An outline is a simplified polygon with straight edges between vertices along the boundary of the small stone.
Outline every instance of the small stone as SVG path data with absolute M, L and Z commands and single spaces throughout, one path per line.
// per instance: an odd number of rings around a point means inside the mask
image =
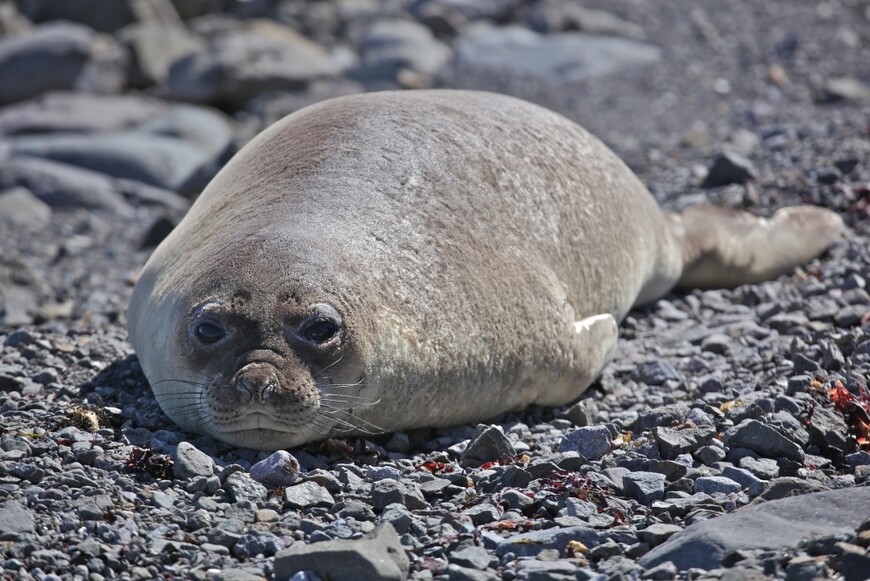
M 388 504 L 399 503 L 412 510 L 423 509 L 429 507 L 419 490 L 411 483 L 406 484 L 392 479 L 385 479 L 375 482 L 372 486 L 372 505 L 375 511 L 382 511 Z
M 677 371 L 667 362 L 660 360 L 651 360 L 642 363 L 637 366 L 632 374 L 632 379 L 641 383 L 653 386 L 663 385 L 667 381 L 681 381 L 681 377 Z
M 300 468 L 299 463 L 295 457 L 285 450 L 280 450 L 275 452 L 266 458 L 256 463 L 251 467 L 250 474 L 252 479 L 260 483 L 267 488 L 277 488 L 290 486 L 296 481 L 299 475 Z
M 223 487 L 229 495 L 233 502 L 249 501 L 255 504 L 266 499 L 268 492 L 264 486 L 253 480 L 246 474 L 242 472 L 233 472 L 225 481 Z
M 703 188 L 710 188 L 734 184 L 742 184 L 757 178 L 757 172 L 748 159 L 733 152 L 729 151 L 725 151 L 715 158 L 702 185 Z
M 750 497 L 756 496 L 762 493 L 766 487 L 765 482 L 750 471 L 749 470 L 732 466 L 726 466 L 722 472 L 722 476 L 740 484 Z
M 485 502 L 466 509 L 462 514 L 469 517 L 475 526 L 479 526 L 494 522 L 499 520 L 500 516 L 499 510 L 494 506 Z
M 173 465 L 173 474 L 176 479 L 184 480 L 199 477 L 211 477 L 214 473 L 214 462 L 212 458 L 199 450 L 194 446 L 187 442 L 180 442 L 177 447 L 175 461 Z
M 720 476 L 708 476 L 704 477 L 700 477 L 695 480 L 695 489 L 697 493 L 714 494 L 728 494 L 740 492 L 743 488 L 740 484 L 728 478 Z
M 285 505 L 291 508 L 307 508 L 320 505 L 330 506 L 334 504 L 334 498 L 325 488 L 314 482 L 307 481 L 299 484 L 287 487 L 284 492 L 284 497 Z
M 725 442 L 728 447 L 740 447 L 747 448 L 763 456 L 770 458 L 782 457 L 799 462 L 803 462 L 805 454 L 802 448 L 772 428 L 754 419 L 747 419 L 736 426 L 727 430 L 725 434 Z
M 762 480 L 770 480 L 779 476 L 780 470 L 778 465 L 775 460 L 766 458 L 760 458 L 756 459 L 749 456 L 745 456 L 738 461 L 739 467 L 747 470 Z
M 460 465 L 467 467 L 477 467 L 486 462 L 494 461 L 504 457 L 513 457 L 516 453 L 515 449 L 502 431 L 498 426 L 479 424 L 468 445 L 460 458 Z
M 654 435 L 662 457 L 666 459 L 673 459 L 682 454 L 694 452 L 708 442 L 716 432 L 714 428 L 690 428 L 676 429 L 664 427 L 656 427 L 654 431 Z
M 576 451 L 589 460 L 597 460 L 609 452 L 611 445 L 611 435 L 610 430 L 605 426 L 599 425 L 578 428 L 568 431 L 561 441 L 558 447 L 558 451 L 563 452 L 572 451 Z
M 599 415 L 597 403 L 592 399 L 584 399 L 569 407 L 560 417 L 569 421 L 576 427 L 583 427 L 591 425 L 597 422 Z
M 623 477 L 623 484 L 626 495 L 630 496 L 642 504 L 649 506 L 656 501 L 660 501 L 664 495 L 666 476 L 657 473 L 640 471 L 627 474 Z
M 486 569 L 489 565 L 491 558 L 488 552 L 483 547 L 473 546 L 469 546 L 448 554 L 448 558 L 450 562 L 463 567 L 480 570 Z
M 600 533 L 592 528 L 583 526 L 572 526 L 563 528 L 558 527 L 514 535 L 502 540 L 496 547 L 496 554 L 500 557 L 512 552 L 516 557 L 529 557 L 538 555 L 542 550 L 553 549 L 558 550 L 560 554 L 564 554 L 569 542 L 577 541 L 588 547 L 595 547 L 606 537 L 605 533 Z
M 664 542 L 673 535 L 683 530 L 683 528 L 677 525 L 661 523 L 657 523 L 649 526 L 646 528 L 638 531 L 638 538 L 652 547 L 657 546 Z
M 381 581 L 405 581 L 408 576 L 410 563 L 397 533 L 388 522 L 376 527 L 372 533 L 361 539 L 353 540 L 334 540 L 308 544 L 300 543 L 277 553 L 274 560 L 274 581 L 289 581 L 298 571 L 311 571 L 325 579 L 377 579 Z

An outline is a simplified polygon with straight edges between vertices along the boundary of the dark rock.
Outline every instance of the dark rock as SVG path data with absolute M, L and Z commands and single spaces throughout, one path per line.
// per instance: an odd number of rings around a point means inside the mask
M 850 440 L 849 429 L 843 416 L 831 409 L 818 404 L 813 409 L 807 428 L 810 443 L 815 445 L 824 450 L 832 446 L 841 450 L 847 449 Z
M 742 491 L 742 486 L 729 478 L 722 476 L 706 476 L 695 479 L 695 488 L 696 492 L 712 495 L 717 493 L 726 494 L 736 493 Z
M 653 429 L 660 426 L 667 426 L 685 420 L 689 412 L 689 406 L 684 403 L 678 403 L 666 406 L 663 406 L 646 411 L 642 411 L 631 425 L 633 432 L 641 432 Z M 634 374 L 646 376 L 649 375 L 646 371 L 642 372 L 638 369 Z M 677 378 L 675 370 L 672 377 Z
M 0 105 L 23 101 L 50 91 L 73 90 L 102 93 L 117 92 L 123 86 L 125 79 L 124 53 L 110 38 L 101 37 L 85 26 L 65 22 L 44 25 L 23 34 L 0 40 Z
M 563 528 L 552 528 L 513 535 L 501 541 L 496 548 L 496 554 L 500 557 L 510 552 L 519 557 L 529 557 L 538 555 L 542 551 L 548 549 L 558 550 L 560 554 L 564 554 L 569 541 L 578 541 L 591 548 L 602 542 L 605 536 L 601 533 L 591 528 L 582 526 L 575 526 Z
M 638 538 L 652 547 L 658 546 L 675 534 L 682 531 L 683 527 L 676 525 L 662 523 L 658 523 L 649 526 L 644 529 L 638 531 Z
M 660 452 L 663 458 L 668 459 L 674 459 L 679 455 L 685 453 L 691 453 L 705 445 L 712 437 L 716 433 L 714 428 L 693 428 L 675 429 L 659 427 L 654 430 L 655 439 L 659 447 Z
M 630 496 L 642 504 L 649 506 L 655 501 L 659 501 L 663 498 L 665 486 L 665 475 L 652 472 L 634 472 L 625 475 L 623 478 L 623 484 L 626 495 Z
M 804 452 L 802 448 L 772 428 L 756 420 L 749 419 L 726 431 L 725 436 L 725 442 L 728 447 L 738 447 L 747 448 L 761 455 L 772 458 L 783 457 L 800 462 L 804 460 Z
M 406 484 L 392 479 L 386 479 L 375 482 L 372 486 L 372 505 L 375 511 L 382 511 L 388 504 L 399 503 L 412 510 L 426 508 L 428 505 L 419 490 L 410 483 Z
M 250 469 L 251 478 L 269 488 L 276 488 L 289 486 L 295 482 L 298 478 L 300 469 L 299 462 L 288 452 L 279 450 L 269 456 L 263 460 L 254 464 Z
M 76 22 L 102 32 L 113 32 L 124 26 L 134 22 L 148 20 L 159 22 L 178 20 L 178 16 L 170 0 L 150 0 L 146 2 L 139 2 L 135 0 L 40 0 L 23 3 L 24 13 L 36 23 L 59 20 Z
M 722 476 L 731 480 L 739 484 L 744 489 L 751 498 L 760 494 L 765 490 L 766 486 L 765 482 L 754 474 L 749 470 L 732 466 L 726 466 L 722 472 Z
M 491 558 L 489 554 L 483 547 L 473 546 L 468 546 L 457 551 L 451 552 L 448 556 L 449 561 L 463 567 L 480 570 L 486 569 L 489 565 Z
M 768 487 L 760 496 L 758 500 L 765 501 L 774 500 L 816 492 L 826 491 L 828 488 L 811 480 L 804 480 L 794 477 L 786 476 L 774 479 L 770 482 Z
M 639 364 L 632 374 L 632 378 L 641 383 L 654 386 L 661 385 L 668 381 L 681 381 L 680 375 L 669 363 L 659 360 L 650 360 Z M 674 410 L 674 413 L 678 413 L 681 409 L 678 405 Z
M 358 540 L 335 540 L 316 543 L 295 545 L 276 554 L 274 562 L 274 580 L 279 581 L 287 581 L 299 571 L 311 571 L 326 579 L 369 579 L 405 581 L 409 571 L 410 563 L 396 532 L 390 524 L 386 523 L 377 527 L 370 535 Z
M 468 467 L 477 467 L 486 462 L 493 461 L 506 457 L 513 457 L 517 453 L 501 429 L 496 426 L 480 424 L 476 429 L 475 433 L 470 440 L 468 446 L 462 454 L 460 460 L 460 465 Z
M 600 458 L 610 450 L 612 437 L 610 431 L 606 426 L 599 425 L 578 428 L 569 430 L 562 439 L 558 447 L 559 452 L 575 451 L 584 457 L 590 460 L 595 460 Z
M 720 566 L 724 558 L 734 551 L 742 549 L 763 549 L 794 548 L 807 536 L 834 535 L 852 532 L 870 513 L 870 488 L 864 487 L 823 492 L 767 502 L 739 510 L 733 513 L 693 524 L 641 558 L 638 562 L 642 567 L 649 568 L 670 560 L 682 571 L 694 567 L 709 570 Z
M 725 151 L 715 158 L 701 187 L 710 188 L 734 184 L 741 184 L 756 179 L 757 172 L 749 160 L 733 152 Z

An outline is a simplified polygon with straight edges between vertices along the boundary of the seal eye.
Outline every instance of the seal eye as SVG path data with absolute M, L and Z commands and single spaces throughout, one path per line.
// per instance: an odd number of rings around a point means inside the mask
M 209 322 L 205 322 L 198 325 L 195 330 L 196 335 L 203 343 L 210 344 L 216 343 L 226 335 L 225 331 L 219 326 Z
M 339 328 L 337 324 L 327 319 L 315 319 L 305 326 L 301 331 L 301 336 L 308 341 L 317 344 L 322 344 L 327 342 L 334 338 L 339 333 Z

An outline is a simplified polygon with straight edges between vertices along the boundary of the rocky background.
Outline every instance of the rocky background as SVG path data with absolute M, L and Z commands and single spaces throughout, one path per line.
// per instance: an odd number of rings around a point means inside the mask
M 870 402 L 866 385 L 870 362 L 870 256 L 870 2 L 863 0 L 798 1 L 480 0 L 0 0 L 0 547 L 0 579 L 346 579 L 553 580 L 580 579 L 866 579 L 870 568 Z M 535 409 L 486 424 L 326 442 L 276 456 L 236 449 L 176 429 L 158 410 L 125 339 L 125 308 L 137 271 L 212 176 L 239 147 L 272 121 L 315 101 L 365 90 L 458 87 L 507 92 L 556 109 L 598 134 L 628 162 L 667 209 L 705 201 L 765 214 L 799 202 L 824 205 L 842 214 L 850 231 L 829 253 L 788 277 L 738 289 L 673 295 L 625 320 L 617 358 L 582 401 L 561 410 Z

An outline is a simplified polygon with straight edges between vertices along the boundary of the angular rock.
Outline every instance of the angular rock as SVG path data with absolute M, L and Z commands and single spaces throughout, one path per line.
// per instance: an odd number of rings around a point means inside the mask
M 662 457 L 666 459 L 674 459 L 681 454 L 694 452 L 706 444 L 716 432 L 714 428 L 693 428 L 675 429 L 664 427 L 657 427 L 654 432 L 654 436 L 659 448 Z
M 575 451 L 589 460 L 596 460 L 600 458 L 610 450 L 612 437 L 609 429 L 606 426 L 598 425 L 578 428 L 569 430 L 562 439 L 558 447 L 558 451 L 562 452 L 571 451 Z
M 635 369 L 632 374 L 632 378 L 636 381 L 649 385 L 655 386 L 664 384 L 667 381 L 679 381 L 681 378 L 678 372 L 669 363 L 659 360 L 651 360 L 640 363 Z M 673 413 L 679 413 L 680 409 L 678 405 Z
M 412 510 L 424 508 L 428 506 L 419 489 L 407 486 L 403 483 L 392 479 L 386 479 L 375 482 L 372 486 L 372 506 L 377 511 L 383 510 L 388 504 L 399 503 Z M 413 482 L 408 484 L 413 486 Z
M 675 534 L 681 532 L 684 528 L 677 525 L 661 523 L 656 523 L 638 531 L 638 536 L 641 541 L 646 543 L 653 547 L 660 545 Z
M 726 494 L 736 493 L 741 491 L 742 487 L 739 483 L 734 481 L 729 478 L 722 476 L 706 476 L 695 479 L 695 492 L 712 495 L 717 493 Z
M 314 506 L 332 506 L 335 502 L 333 497 L 325 488 L 314 482 L 310 481 L 287 487 L 284 492 L 284 499 L 285 505 L 294 508 L 308 508 Z
M 801 447 L 772 428 L 754 419 L 748 419 L 725 431 L 725 443 L 730 448 L 740 447 L 749 449 L 763 456 L 770 458 L 782 457 L 799 462 L 803 461 L 805 454 Z
M 288 581 L 299 571 L 311 571 L 325 579 L 376 579 L 386 581 L 405 581 L 409 572 L 410 562 L 392 525 L 385 523 L 376 527 L 372 533 L 361 539 L 355 540 L 335 540 L 309 544 L 298 544 L 277 553 L 274 560 L 274 581 Z
M 263 460 L 254 464 L 251 468 L 250 473 L 252 479 L 262 484 L 268 488 L 276 488 L 289 486 L 295 482 L 299 475 L 300 468 L 298 460 L 288 452 L 280 449 Z
M 199 477 L 210 477 L 214 475 L 214 461 L 211 457 L 204 453 L 188 442 L 180 442 L 177 447 L 176 457 L 173 466 L 173 474 L 176 479 L 189 479 Z
M 658 473 L 638 471 L 627 474 L 623 477 L 623 484 L 626 495 L 649 507 L 654 501 L 659 501 L 663 498 L 666 479 L 664 475 Z
M 50 91 L 69 90 L 103 93 L 112 93 L 120 90 L 125 80 L 124 52 L 110 39 L 100 36 L 86 26 L 65 22 L 43 25 L 23 34 L 0 40 L 0 105 L 23 101 Z
M 228 476 L 223 486 L 233 502 L 249 501 L 255 503 L 266 499 L 268 492 L 264 486 L 253 480 L 243 472 L 235 472 Z
M 477 467 L 486 462 L 495 461 L 504 457 L 512 457 L 517 454 L 514 448 L 501 429 L 496 426 L 480 424 L 477 428 L 460 458 L 460 465 L 467 467 Z
M 487 73 L 501 75 L 516 75 L 543 78 L 555 81 L 572 82 L 602 77 L 633 66 L 651 65 L 660 59 L 660 49 L 648 44 L 614 37 L 595 36 L 574 32 L 541 35 L 519 26 L 507 26 L 487 28 L 471 28 L 457 39 L 455 46 L 456 51 L 453 66 L 459 74 Z
M 850 533 L 870 515 L 870 487 L 859 487 L 810 494 L 767 502 L 741 509 L 726 515 L 694 523 L 642 557 L 638 562 L 642 567 L 649 568 L 671 560 L 681 572 L 690 568 L 712 569 L 719 567 L 726 556 L 740 549 L 764 549 L 795 548 L 804 538 Z
M 756 179 L 757 172 L 749 160 L 733 152 L 725 151 L 715 158 L 702 184 L 703 188 L 710 188 L 734 184 L 741 184 Z
M 529 557 L 538 555 L 542 551 L 548 549 L 558 550 L 563 556 L 569 541 L 578 541 L 591 548 L 599 544 L 607 535 L 589 527 L 581 526 L 573 526 L 563 528 L 552 528 L 513 535 L 501 541 L 496 548 L 496 554 L 500 557 L 508 553 L 512 553 L 519 557 Z
M 0 502 L 0 536 L 10 533 L 26 533 L 35 531 L 35 521 L 33 513 L 27 508 L 19 502 L 15 500 Z

